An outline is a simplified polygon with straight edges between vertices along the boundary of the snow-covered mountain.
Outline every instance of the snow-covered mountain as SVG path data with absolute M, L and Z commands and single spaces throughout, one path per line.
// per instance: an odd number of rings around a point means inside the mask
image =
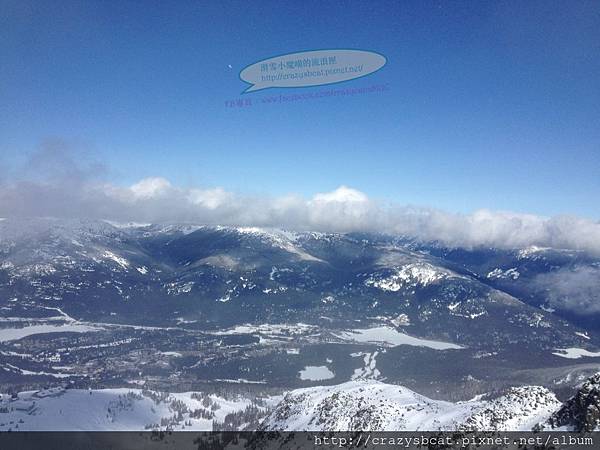
M 364 380 L 347 382 L 339 385 L 314 387 L 289 392 L 262 422 L 260 429 L 267 431 L 470 431 L 594 431 L 600 431 L 600 372 L 585 381 L 571 398 L 562 404 L 553 392 L 541 386 L 525 386 L 509 388 L 499 393 L 478 396 L 468 401 L 452 403 L 428 398 L 402 386 Z
M 430 399 L 402 386 L 390 385 L 375 381 L 352 381 L 340 385 L 301 389 L 290 392 L 264 421 L 260 429 L 268 431 L 384 431 L 388 430 L 407 431 L 495 430 L 500 431 L 531 430 L 533 426 L 546 419 L 561 406 L 555 395 L 544 387 L 532 386 L 514 388 L 491 400 L 476 399 L 464 402 L 454 403 Z

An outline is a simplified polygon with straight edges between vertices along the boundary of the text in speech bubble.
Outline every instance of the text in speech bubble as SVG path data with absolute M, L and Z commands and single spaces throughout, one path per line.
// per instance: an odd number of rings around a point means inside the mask
M 271 88 L 293 88 L 324 85 L 346 81 L 370 75 L 383 67 L 387 61 L 383 55 L 372 51 L 341 49 L 332 49 L 330 50 L 316 50 L 293 53 L 277 56 L 260 61 L 245 67 L 240 73 L 240 78 L 251 85 L 243 93 L 251 92 Z

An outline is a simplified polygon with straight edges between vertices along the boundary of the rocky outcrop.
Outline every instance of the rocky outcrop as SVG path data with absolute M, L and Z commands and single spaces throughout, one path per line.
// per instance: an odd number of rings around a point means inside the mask
M 560 428 L 568 430 L 589 432 L 600 430 L 600 373 L 597 373 L 586 381 L 572 398 L 567 401 L 564 405 L 549 418 L 543 428 Z

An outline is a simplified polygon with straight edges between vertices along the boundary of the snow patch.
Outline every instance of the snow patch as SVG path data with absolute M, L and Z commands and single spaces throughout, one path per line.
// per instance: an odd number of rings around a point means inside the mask
M 0 342 L 4 342 L 16 340 L 29 336 L 38 334 L 72 332 L 77 333 L 96 332 L 103 329 L 99 327 L 80 324 L 69 324 L 57 325 L 44 324 L 40 325 L 35 325 L 18 328 L 0 328 Z
M 436 268 L 430 264 L 426 263 L 413 263 L 394 269 L 396 271 L 392 275 L 386 276 L 375 274 L 366 279 L 364 285 L 377 288 L 384 291 L 395 292 L 407 287 L 415 287 L 419 286 L 424 287 L 443 279 L 452 276 L 449 272 L 443 271 Z
M 600 357 L 600 352 L 592 352 L 582 348 L 570 347 L 571 348 L 559 349 L 555 349 L 558 351 L 551 353 L 554 355 L 569 359 L 578 359 L 582 357 Z
M 106 259 L 112 260 L 125 270 L 129 269 L 129 262 L 124 258 L 119 256 L 114 253 L 107 250 L 106 252 L 105 250 L 102 256 Z
M 520 274 L 516 268 L 511 268 L 504 271 L 500 268 L 496 268 L 487 274 L 487 279 L 511 279 L 516 280 L 519 278 Z
M 299 376 L 301 380 L 318 381 L 330 379 L 334 378 L 335 374 L 326 366 L 307 366 L 299 372 Z
M 367 329 L 357 329 L 343 332 L 333 335 L 344 340 L 356 342 L 367 343 L 382 344 L 388 346 L 408 345 L 413 346 L 425 347 L 437 350 L 458 349 L 464 348 L 459 345 L 440 341 L 428 340 L 414 337 L 400 332 L 393 328 L 385 326 L 381 326 Z

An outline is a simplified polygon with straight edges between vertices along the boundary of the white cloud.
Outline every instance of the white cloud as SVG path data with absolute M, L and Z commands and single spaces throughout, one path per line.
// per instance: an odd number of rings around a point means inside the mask
M 192 188 L 187 194 L 187 199 L 191 204 L 205 207 L 212 210 L 217 209 L 233 199 L 232 194 L 221 188 L 203 190 Z
M 369 231 L 406 235 L 429 241 L 438 241 L 448 245 L 468 247 L 491 246 L 503 248 L 522 248 L 532 245 L 587 250 L 600 255 L 600 223 L 571 216 L 544 217 L 527 214 L 481 210 L 468 214 L 458 214 L 427 208 L 384 206 L 357 190 L 344 186 L 329 192 L 318 193 L 308 199 L 294 195 L 275 197 L 245 196 L 229 192 L 222 188 L 178 188 L 162 177 L 144 178 L 127 188 L 108 184 L 81 183 L 79 186 L 43 183 L 23 182 L 0 185 L 0 217 L 21 216 L 39 216 L 80 217 L 148 222 L 192 221 L 210 224 L 283 227 L 293 229 L 346 232 L 355 231 Z
M 553 307 L 571 311 L 577 314 L 583 315 L 591 313 L 600 313 L 600 293 L 597 288 L 600 286 L 600 268 L 594 267 L 583 266 L 581 267 L 569 268 L 542 274 L 536 277 L 534 285 L 547 300 L 549 305 Z
M 309 198 L 293 195 L 275 197 L 240 195 L 221 188 L 179 188 L 163 177 L 145 178 L 129 186 L 120 186 L 98 180 L 97 174 L 102 172 L 97 164 L 77 165 L 79 160 L 52 146 L 33 157 L 28 165 L 37 175 L 31 178 L 14 180 L 0 176 L 0 217 L 35 216 L 77 217 L 139 222 L 172 222 L 181 221 L 211 224 L 284 227 L 289 229 L 344 232 L 361 231 L 400 234 L 428 241 L 438 241 L 450 246 L 477 247 L 523 248 L 531 245 L 584 250 L 600 255 L 600 223 L 572 216 L 543 217 L 527 214 L 481 210 L 468 214 L 456 214 L 429 208 L 404 207 L 399 205 L 383 205 L 357 190 L 344 185 L 330 192 L 320 192 Z
M 331 192 L 323 193 L 319 193 L 314 196 L 312 200 L 313 205 L 314 204 L 348 203 L 350 204 L 363 203 L 367 203 L 369 200 L 365 194 L 357 190 L 345 186 L 341 186 Z
M 170 182 L 164 178 L 160 177 L 149 177 L 141 180 L 137 183 L 131 186 L 130 189 L 135 199 L 150 199 L 165 194 L 172 187 Z

